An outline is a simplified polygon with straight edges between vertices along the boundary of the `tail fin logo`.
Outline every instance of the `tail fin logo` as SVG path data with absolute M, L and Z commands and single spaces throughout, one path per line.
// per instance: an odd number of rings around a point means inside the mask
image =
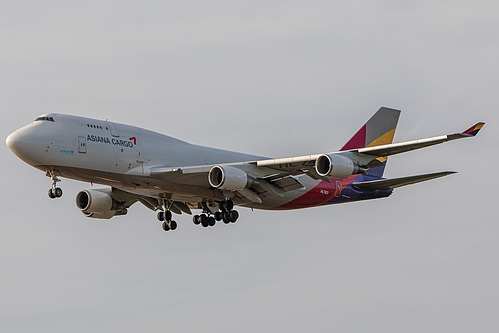
M 480 122 L 475 125 L 471 127 L 467 130 L 463 132 L 463 134 L 467 134 L 469 135 L 476 136 L 477 134 L 481 129 L 484 125 L 484 123 L 482 122 Z
M 398 121 L 400 114 L 400 110 L 398 110 L 382 107 L 374 114 L 348 142 L 341 150 L 342 151 L 375 146 L 392 143 Z
M 341 150 L 342 151 L 383 145 L 392 143 L 400 114 L 400 110 L 383 107 L 381 107 L 361 128 L 347 143 Z M 386 158 L 380 158 L 378 165 L 374 166 L 367 170 L 367 174 L 373 176 L 382 177 L 386 163 Z

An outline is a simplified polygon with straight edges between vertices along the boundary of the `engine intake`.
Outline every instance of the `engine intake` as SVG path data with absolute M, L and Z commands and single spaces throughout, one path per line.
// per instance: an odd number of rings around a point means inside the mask
M 316 170 L 320 176 L 338 178 L 347 178 L 354 174 L 361 173 L 365 171 L 364 169 L 360 167 L 350 159 L 344 156 L 337 154 L 323 154 L 318 157 L 315 164 Z
M 215 188 L 229 190 L 241 190 L 252 185 L 253 182 L 251 177 L 248 176 L 246 172 L 238 168 L 233 167 L 229 166 L 215 166 L 210 169 L 208 176 L 208 179 L 211 186 Z
M 108 194 L 104 192 L 95 190 L 83 190 L 78 193 L 76 197 L 76 205 L 82 212 L 85 216 L 95 218 L 104 219 L 108 219 L 116 215 L 125 215 L 127 211 L 123 204 L 120 203 L 115 200 Z

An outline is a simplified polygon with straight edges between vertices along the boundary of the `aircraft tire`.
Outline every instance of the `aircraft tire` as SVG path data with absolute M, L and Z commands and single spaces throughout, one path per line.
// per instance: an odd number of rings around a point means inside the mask
M 203 213 L 200 217 L 201 221 L 201 225 L 204 227 L 208 227 L 209 226 L 209 222 L 208 217 L 204 214 Z
M 214 216 L 214 217 L 216 221 L 221 221 L 222 219 L 222 212 L 219 211 L 215 213 Z
M 200 216 L 198 215 L 194 215 L 193 218 L 193 222 L 195 225 L 199 225 L 201 221 L 200 218 Z
M 164 213 L 165 212 L 161 211 L 157 213 L 157 219 L 160 221 L 164 221 Z
M 54 193 L 56 198 L 58 198 L 62 197 L 63 193 L 62 189 L 58 187 L 55 188 L 55 193 Z
M 165 210 L 164 217 L 165 221 L 171 221 L 172 219 L 172 212 L 168 210 L 166 212 Z
M 222 214 L 223 222 L 226 224 L 230 223 L 230 217 L 228 213 L 225 212 Z
M 49 198 L 53 199 L 56 198 L 55 194 L 54 194 L 52 189 L 51 188 L 48 192 L 48 194 Z
M 208 222 L 209 226 L 215 226 L 216 222 L 215 218 L 210 216 L 209 218 L 208 216 Z
M 232 210 L 228 215 L 229 215 L 230 222 L 235 223 L 237 220 L 239 216 L 239 214 L 236 210 Z
M 175 221 L 171 221 L 170 224 L 170 228 L 172 231 L 177 229 L 177 222 Z

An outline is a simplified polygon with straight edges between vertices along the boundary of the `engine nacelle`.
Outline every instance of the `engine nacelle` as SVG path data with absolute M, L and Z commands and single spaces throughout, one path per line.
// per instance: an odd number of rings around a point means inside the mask
M 347 178 L 354 174 L 365 171 L 361 168 L 350 159 L 344 156 L 337 154 L 330 154 L 332 155 L 323 154 L 318 157 L 315 164 L 316 170 L 320 176 L 336 178 Z
M 229 166 L 215 166 L 210 169 L 208 176 L 209 182 L 212 187 L 220 189 L 231 190 L 241 190 L 245 188 L 249 185 L 250 179 L 245 171 L 241 170 L 241 169 Z
M 123 204 L 121 204 L 116 201 L 108 194 L 104 192 L 95 190 L 83 190 L 78 193 L 76 197 L 76 205 L 82 212 L 85 216 L 94 218 L 105 219 L 109 219 L 116 215 L 125 215 L 127 211 Z

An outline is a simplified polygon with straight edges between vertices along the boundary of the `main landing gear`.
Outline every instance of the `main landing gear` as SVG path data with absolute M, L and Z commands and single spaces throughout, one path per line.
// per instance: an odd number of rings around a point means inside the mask
M 203 202 L 203 213 L 200 215 L 194 215 L 193 220 L 194 224 L 203 226 L 204 227 L 214 226 L 217 221 L 222 221 L 227 224 L 236 222 L 240 214 L 235 210 L 233 210 L 234 205 L 231 200 L 219 202 L 219 210 L 213 214 L 213 208 L 211 209 Z M 177 229 L 177 222 L 172 219 L 172 208 L 174 211 L 173 202 L 169 202 L 166 200 L 162 200 L 158 208 L 161 207 L 161 211 L 157 212 L 157 218 L 162 224 L 163 230 L 168 231 Z
M 173 220 L 172 219 L 172 212 L 169 210 L 165 210 L 167 211 L 162 211 L 158 212 L 157 216 L 158 220 L 163 222 L 162 224 L 163 230 L 167 231 L 174 230 L 177 228 L 177 222 Z
M 227 200 L 227 201 L 219 203 L 219 211 L 215 212 L 213 216 L 211 216 L 211 211 L 208 209 L 204 209 L 204 213 L 200 215 L 194 215 L 193 220 L 194 224 L 199 225 L 200 223 L 203 227 L 214 226 L 217 221 L 223 221 L 225 224 L 234 223 L 238 220 L 239 214 L 236 210 L 233 210 L 233 203 L 231 200 Z
M 52 182 L 52 186 L 50 190 L 48 192 L 48 196 L 52 199 L 61 197 L 63 193 L 62 189 L 56 186 L 58 181 L 59 183 L 61 180 L 57 178 L 57 173 L 53 171 L 49 171 L 48 173 L 47 171 L 47 175 L 51 177 Z

